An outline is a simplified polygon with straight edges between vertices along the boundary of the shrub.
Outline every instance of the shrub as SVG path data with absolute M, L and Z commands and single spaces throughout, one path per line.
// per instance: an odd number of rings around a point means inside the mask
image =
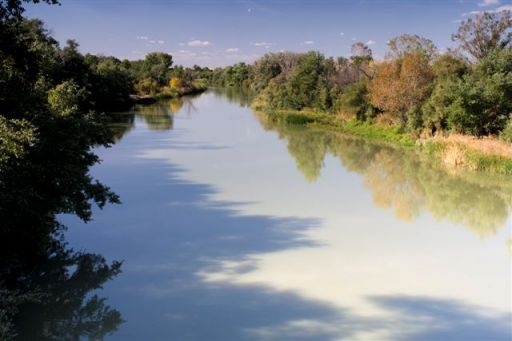
M 510 117 L 508 122 L 506 126 L 503 130 L 500 135 L 500 139 L 501 139 L 507 142 L 512 142 L 512 117 Z
M 359 119 L 364 120 L 369 107 L 369 104 L 367 100 L 367 96 L 368 92 L 367 87 L 367 83 L 366 79 L 361 79 L 361 80 L 349 86 L 335 99 L 333 104 L 333 108 L 336 112 L 340 113 L 353 115 Z

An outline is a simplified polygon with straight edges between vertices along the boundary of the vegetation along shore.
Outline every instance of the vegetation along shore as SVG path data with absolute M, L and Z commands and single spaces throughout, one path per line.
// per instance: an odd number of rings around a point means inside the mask
M 321 126 L 364 137 L 409 147 L 417 146 L 449 167 L 486 171 L 508 174 L 512 174 L 512 65 L 511 34 L 512 24 L 510 11 L 482 13 L 462 21 L 458 30 L 451 38 L 460 45 L 457 49 L 440 52 L 431 40 L 417 35 L 404 34 L 388 41 L 388 51 L 385 60 L 374 60 L 370 47 L 360 41 L 353 44 L 350 58 L 327 58 L 319 52 L 297 53 L 289 52 L 269 53 L 250 65 L 243 63 L 213 70 L 210 83 L 219 86 L 244 86 L 254 93 L 253 109 L 263 111 L 275 120 L 296 124 Z

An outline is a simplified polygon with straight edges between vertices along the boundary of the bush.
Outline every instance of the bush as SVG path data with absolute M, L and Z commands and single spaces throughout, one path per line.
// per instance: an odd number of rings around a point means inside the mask
M 505 127 L 512 109 L 512 50 L 503 50 L 492 52 L 478 63 L 473 73 L 465 75 L 453 88 L 453 102 L 448 108 L 448 122 L 453 131 L 481 136 L 491 134 L 499 134 Z
M 314 122 L 314 119 L 303 114 L 290 114 L 286 116 L 285 121 L 286 123 L 291 124 L 304 125 L 308 123 Z
M 341 93 L 338 98 L 334 99 L 333 108 L 335 112 L 353 115 L 359 119 L 359 120 L 363 120 L 367 118 L 365 114 L 367 113 L 369 106 L 367 99 L 368 90 L 367 89 L 367 83 L 366 79 L 361 79 L 361 80 L 347 87 L 344 92 Z
M 507 142 L 512 142 L 512 117 L 510 117 L 508 122 L 506 126 L 503 130 L 500 135 L 500 139 Z

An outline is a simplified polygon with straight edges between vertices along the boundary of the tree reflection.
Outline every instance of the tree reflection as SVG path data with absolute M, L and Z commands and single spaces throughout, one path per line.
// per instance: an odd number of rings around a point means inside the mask
M 122 263 L 114 262 L 109 265 L 101 255 L 74 251 L 68 248 L 61 238 L 49 238 L 47 248 L 41 251 L 41 255 L 30 262 L 20 262 L 14 259 L 7 263 L 3 257 L 0 292 L 0 337 L 4 339 L 37 340 L 78 340 L 80 336 L 86 336 L 92 339 L 99 339 L 115 331 L 123 321 L 120 313 L 106 304 L 105 299 L 91 294 L 93 290 L 101 288 L 103 284 L 118 274 Z
M 218 87 L 214 88 L 211 88 L 211 92 L 216 96 L 228 101 L 230 103 L 238 105 L 242 107 L 249 107 L 251 103 L 252 98 L 254 94 L 248 89 L 243 87 Z
M 392 208 L 397 218 L 408 221 L 416 219 L 423 210 L 427 210 L 437 219 L 443 219 L 466 226 L 482 237 L 493 234 L 506 223 L 512 202 L 512 182 L 510 177 L 490 177 L 486 174 L 470 173 L 450 173 L 430 160 L 412 150 L 399 149 L 347 136 L 336 132 L 276 123 L 267 120 L 265 114 L 255 113 L 265 129 L 277 131 L 282 139 L 286 139 L 289 153 L 295 158 L 298 169 L 308 181 L 314 181 L 320 176 L 326 154 L 330 154 L 339 159 L 344 167 L 363 176 L 365 186 L 372 192 L 375 205 L 384 208 Z

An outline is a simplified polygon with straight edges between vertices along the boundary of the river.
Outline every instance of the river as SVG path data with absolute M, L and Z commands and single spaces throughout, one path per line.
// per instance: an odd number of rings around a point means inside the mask
M 199 96 L 144 106 L 120 117 L 118 142 L 110 148 L 97 150 L 103 162 L 91 170 L 92 174 L 120 195 L 122 203 L 94 211 L 94 220 L 86 224 L 68 215 L 60 218 L 69 228 L 65 236 L 73 248 L 99 253 L 111 260 L 123 260 L 122 273 L 104 286 L 101 292 L 109 305 L 120 311 L 125 322 L 107 339 L 118 340 L 510 340 L 512 336 L 511 230 L 512 178 L 473 173 L 462 174 L 433 166 L 427 158 L 414 152 L 369 142 L 318 129 L 274 124 L 248 107 L 248 99 L 233 92 L 210 91 Z

